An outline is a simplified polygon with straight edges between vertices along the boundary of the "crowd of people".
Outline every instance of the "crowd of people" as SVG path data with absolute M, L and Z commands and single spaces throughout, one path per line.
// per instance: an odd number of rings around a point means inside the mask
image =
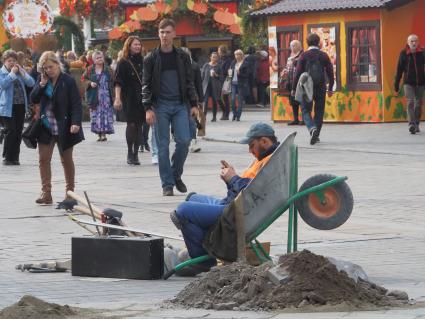
M 105 46 L 98 50 L 89 50 L 79 57 L 72 51 L 46 51 L 41 54 L 8 50 L 3 53 L 0 74 L 0 121 L 1 135 L 3 139 L 3 165 L 20 165 L 19 156 L 25 117 L 38 124 L 33 126 L 39 128 L 37 139 L 41 185 L 41 196 L 35 201 L 39 204 L 52 204 L 50 163 L 54 146 L 58 147 L 66 181 L 66 191 L 74 189 L 75 170 L 72 155 L 73 147 L 84 139 L 81 125 L 83 118 L 83 104 L 87 106 L 90 116 L 90 131 L 96 135 L 99 142 L 107 142 L 107 136 L 115 133 L 114 124 L 115 117 L 126 122 L 127 164 L 140 165 L 138 152 L 152 152 L 152 164 L 158 164 L 164 197 L 172 195 L 174 186 L 179 192 L 186 192 L 187 188 L 181 178 L 188 151 L 200 152 L 196 137 L 205 134 L 206 119 L 211 108 L 211 121 L 226 120 L 240 121 L 245 103 L 257 98 L 257 86 L 260 93 L 258 99 L 262 107 L 270 102 L 267 96 L 268 78 L 267 52 L 250 48 L 246 55 L 240 49 L 231 53 L 226 45 L 219 46 L 217 51 L 211 52 L 209 62 L 199 65 L 193 60 L 189 48 L 174 48 L 175 25 L 173 20 L 164 19 L 159 26 L 160 47 L 149 52 L 143 49 L 142 40 L 136 36 L 128 37 L 116 59 L 112 60 L 108 55 Z M 177 146 L 170 160 L 169 147 L 171 136 Z M 221 111 L 221 117 L 217 117 L 218 107 Z

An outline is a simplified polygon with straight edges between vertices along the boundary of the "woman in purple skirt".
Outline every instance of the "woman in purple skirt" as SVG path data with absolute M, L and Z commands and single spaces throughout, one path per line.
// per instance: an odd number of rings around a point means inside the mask
M 91 131 L 99 136 L 97 141 L 107 141 L 106 134 L 114 134 L 114 129 L 113 124 L 114 120 L 113 99 L 113 78 L 112 71 L 105 65 L 103 53 L 100 51 L 96 51 L 92 53 L 93 65 L 89 66 L 83 75 L 83 79 L 87 82 L 86 97 L 86 101 L 90 109 L 91 123 Z

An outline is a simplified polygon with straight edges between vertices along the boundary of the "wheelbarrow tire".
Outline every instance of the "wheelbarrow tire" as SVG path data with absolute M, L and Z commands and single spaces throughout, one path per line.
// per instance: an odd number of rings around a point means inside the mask
M 323 230 L 329 230 L 337 228 L 346 222 L 350 216 L 353 208 L 353 196 L 351 190 L 346 182 L 344 181 L 327 188 L 323 190 L 327 203 L 325 205 L 321 204 L 317 195 L 312 193 L 303 197 L 296 202 L 296 207 L 302 219 L 310 226 L 316 229 Z M 328 174 L 320 174 L 311 177 L 304 182 L 300 188 L 299 192 L 303 191 L 336 178 L 336 176 Z

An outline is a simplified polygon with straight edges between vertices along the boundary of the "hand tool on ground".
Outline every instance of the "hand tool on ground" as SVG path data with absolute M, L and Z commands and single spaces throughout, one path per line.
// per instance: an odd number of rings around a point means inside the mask
M 90 211 L 92 217 L 94 222 L 96 222 L 96 219 L 94 215 L 92 207 L 90 202 L 86 191 L 84 191 L 84 194 L 88 204 Z M 101 236 L 100 230 L 99 229 L 97 225 L 96 228 L 96 229 L 99 236 Z
M 128 231 L 134 233 L 140 234 L 148 236 L 154 236 L 172 239 L 176 240 L 183 241 L 183 238 L 170 235 L 166 235 L 161 233 L 153 232 L 129 227 L 125 227 L 109 224 L 102 223 L 85 220 L 80 219 L 74 216 L 70 215 L 73 220 L 85 225 L 89 225 L 93 226 L 104 227 L 112 229 Z

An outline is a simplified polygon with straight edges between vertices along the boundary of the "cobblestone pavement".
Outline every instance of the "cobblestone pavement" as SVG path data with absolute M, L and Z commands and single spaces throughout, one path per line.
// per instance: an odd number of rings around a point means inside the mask
M 300 185 L 306 178 L 319 173 L 330 173 L 348 176 L 355 200 L 355 207 L 351 218 L 344 226 L 332 231 L 317 231 L 300 222 L 299 249 L 309 249 L 316 253 L 352 261 L 362 266 L 372 280 L 389 288 L 406 290 L 411 298 L 425 301 L 425 217 L 425 192 L 424 181 L 425 133 L 409 135 L 406 123 L 384 124 L 325 124 L 319 145 L 310 146 L 305 126 L 290 127 L 282 123 L 274 123 L 277 134 L 281 139 L 294 130 L 298 131 Z M 69 273 L 43 274 L 22 273 L 14 269 L 15 264 L 70 258 L 72 236 L 82 236 L 87 232 L 70 221 L 63 212 L 52 207 L 39 207 L 33 203 L 40 189 L 36 151 L 27 149 L 23 144 L 20 167 L 0 166 L 0 264 L 0 309 L 15 302 L 25 294 L 32 294 L 47 301 L 78 306 L 114 309 L 113 313 L 126 310 L 129 314 L 139 313 L 141 318 L 338 318 L 342 317 L 369 318 L 393 317 L 400 318 L 418 318 L 425 315 L 425 309 L 397 310 L 364 313 L 302 314 L 293 315 L 243 312 L 218 312 L 203 310 L 184 311 L 159 309 L 157 305 L 165 299 L 171 298 L 191 280 L 173 277 L 166 281 L 143 281 L 72 277 Z M 169 220 L 169 212 L 184 198 L 184 194 L 163 198 L 157 167 L 150 164 L 150 153 L 140 153 L 142 166 L 130 167 L 125 163 L 126 149 L 124 138 L 125 124 L 116 124 L 116 133 L 105 143 L 96 142 L 86 123 L 85 127 L 86 141 L 74 148 L 77 173 L 76 193 L 86 190 L 97 206 L 115 208 L 124 212 L 124 220 L 131 226 L 174 235 L 180 235 Z M 202 152 L 189 155 L 183 178 L 190 191 L 224 196 L 224 186 L 218 177 L 219 161 L 224 158 L 241 170 L 251 162 L 246 146 L 228 142 L 239 140 L 253 122 L 260 120 L 270 122 L 269 112 L 252 112 L 244 114 L 241 122 L 224 122 L 208 123 L 206 140 L 200 140 Z M 269 228 L 259 239 L 272 241 L 272 254 L 285 252 L 287 219 L 285 214 Z M 53 194 L 55 202 L 64 198 L 64 179 L 57 152 L 53 160 Z

